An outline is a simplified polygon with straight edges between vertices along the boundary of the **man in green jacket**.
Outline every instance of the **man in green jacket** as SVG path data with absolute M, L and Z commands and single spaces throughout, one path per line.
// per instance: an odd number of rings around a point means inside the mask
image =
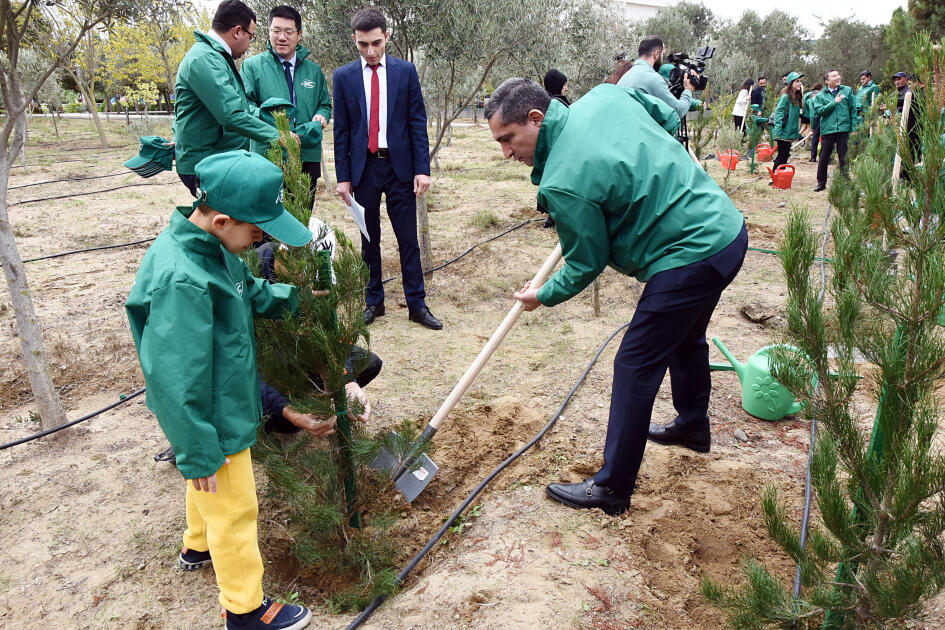
M 857 125 L 861 122 L 871 108 L 880 91 L 878 86 L 873 82 L 872 78 L 871 71 L 867 70 L 860 74 L 860 80 L 861 88 L 857 90 L 855 95 L 856 101 L 856 108 L 858 116 Z
M 667 84 L 657 71 L 663 64 L 664 42 L 657 36 L 648 36 L 642 40 L 638 48 L 638 58 L 633 65 L 620 79 L 617 83 L 618 87 L 633 88 L 663 101 L 675 110 L 680 119 L 684 118 L 690 109 L 693 99 L 693 86 L 686 74 L 683 79 L 684 90 L 678 99 L 671 93 Z
M 229 630 L 303 628 L 312 615 L 306 607 L 278 604 L 262 596 L 263 565 L 258 546 L 256 517 L 258 510 L 250 453 L 262 417 L 253 322 L 254 316 L 279 318 L 298 309 L 298 289 L 287 284 L 273 284 L 252 275 L 237 253 L 262 237 L 262 229 L 291 246 L 303 246 L 312 239 L 311 233 L 287 212 L 282 202 L 282 171 L 260 155 L 241 150 L 216 154 L 203 159 L 194 169 L 200 178 L 201 196 L 191 207 L 179 208 L 144 256 L 125 306 L 145 381 L 147 402 L 176 453 L 176 464 L 186 483 L 186 527 L 179 562 L 186 569 L 213 564 Z
M 309 174 L 313 192 L 321 172 L 322 148 L 322 133 L 331 118 L 332 104 L 326 81 L 320 66 L 308 58 L 309 50 L 300 44 L 302 33 L 302 18 L 297 10 L 288 6 L 276 6 L 269 14 L 269 44 L 266 52 L 248 58 L 243 64 L 241 70 L 248 100 L 258 106 L 274 96 L 292 102 L 294 107 L 295 129 L 302 141 L 301 152 L 303 171 Z M 253 140 L 250 149 L 263 155 L 270 145 Z
M 648 436 L 651 441 L 709 452 L 711 440 L 707 412 L 711 387 L 705 330 L 722 292 L 739 271 L 748 245 L 744 219 L 720 187 L 657 122 L 670 116 L 679 123 L 674 111 L 659 103 L 662 113 L 645 107 L 651 101 L 634 90 L 603 83 L 568 108 L 551 101 L 544 89 L 528 79 L 512 78 L 503 83 L 492 96 L 484 114 L 505 155 L 533 167 L 531 181 L 538 186 L 537 196 L 555 221 L 565 263 L 539 290 L 527 285 L 514 295 L 528 310 L 560 304 L 578 294 L 608 265 L 647 284 L 615 359 L 612 396 L 603 467 L 593 478 L 577 484 L 550 484 L 546 490 L 551 498 L 577 508 L 600 508 L 612 515 L 628 509 Z M 667 368 L 671 374 L 673 403 L 678 415 L 670 424 L 650 424 L 651 409 Z
M 196 42 L 185 55 L 178 70 L 175 88 L 175 119 L 173 124 L 177 171 L 181 181 L 197 197 L 196 164 L 207 156 L 237 149 L 249 149 L 249 139 L 267 143 L 279 137 L 276 129 L 258 118 L 248 103 L 243 83 L 234 61 L 243 55 L 255 39 L 256 14 L 240 0 L 223 0 L 216 10 L 209 33 L 194 32 Z
M 841 84 L 842 77 L 839 71 L 832 70 L 827 73 L 826 86 L 814 99 L 812 106 L 814 115 L 820 117 L 821 151 L 818 165 L 817 176 L 818 183 L 814 192 L 826 190 L 828 166 L 835 146 L 837 150 L 839 163 L 838 169 L 844 169 L 849 137 L 856 123 L 856 103 L 852 88 Z

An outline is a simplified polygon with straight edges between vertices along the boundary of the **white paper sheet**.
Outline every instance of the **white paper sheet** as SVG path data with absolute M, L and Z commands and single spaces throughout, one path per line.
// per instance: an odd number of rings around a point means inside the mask
M 370 242 L 370 238 L 367 231 L 365 216 L 365 209 L 356 200 L 353 194 L 349 194 L 349 196 L 351 203 L 346 205 L 347 209 L 359 228 L 363 236 Z

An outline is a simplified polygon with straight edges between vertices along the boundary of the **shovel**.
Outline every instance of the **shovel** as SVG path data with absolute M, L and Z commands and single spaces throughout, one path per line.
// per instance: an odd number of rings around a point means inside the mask
M 409 504 L 429 485 L 439 467 L 424 453 L 416 455 L 420 446 L 433 438 L 440 425 L 466 391 L 512 327 L 524 309 L 524 305 L 518 300 L 467 370 L 415 442 L 411 444 L 398 456 L 386 449 L 382 450 L 369 466 L 376 470 L 391 471 L 395 486 L 404 496 Z M 544 283 L 562 256 L 559 243 L 530 282 L 530 288 L 538 288 Z M 391 433 L 392 443 L 399 443 L 399 435 Z

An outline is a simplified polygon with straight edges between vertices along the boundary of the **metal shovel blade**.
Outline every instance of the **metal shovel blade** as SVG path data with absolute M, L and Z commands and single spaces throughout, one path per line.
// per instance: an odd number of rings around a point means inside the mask
M 400 458 L 395 455 L 385 448 L 381 450 L 368 466 L 374 470 L 390 472 L 394 471 L 400 463 Z M 401 437 L 395 432 L 389 432 L 389 443 L 399 443 L 403 441 Z
M 395 486 L 404 496 L 408 503 L 411 503 L 429 484 L 438 470 L 438 466 L 425 454 L 422 454 L 413 461 L 411 466 L 395 481 Z

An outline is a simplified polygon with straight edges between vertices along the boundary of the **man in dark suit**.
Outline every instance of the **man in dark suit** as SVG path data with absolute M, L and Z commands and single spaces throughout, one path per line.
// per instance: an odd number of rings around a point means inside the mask
M 417 72 L 413 64 L 384 54 L 389 35 L 384 15 L 374 8 L 365 8 L 356 13 L 351 22 L 354 40 L 360 53 L 360 59 L 336 69 L 333 79 L 335 109 L 334 150 L 338 192 L 348 204 L 352 195 L 365 209 L 369 240 L 362 235 L 362 254 L 370 272 L 364 315 L 366 324 L 385 314 L 380 245 L 380 196 L 385 193 L 388 213 L 398 244 L 405 295 L 410 319 L 432 329 L 442 329 L 442 324 L 431 313 L 425 302 L 425 293 L 416 226 L 416 198 L 424 193 L 430 186 L 429 149 L 426 126 L 426 114 Z

